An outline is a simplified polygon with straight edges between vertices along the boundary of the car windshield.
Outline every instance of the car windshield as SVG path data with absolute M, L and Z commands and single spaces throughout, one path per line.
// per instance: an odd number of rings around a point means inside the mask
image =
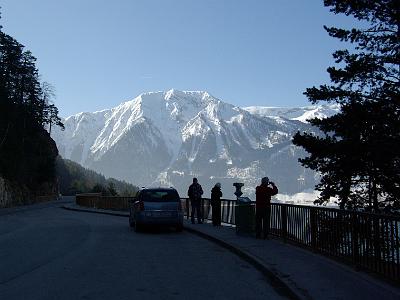
M 142 199 L 143 201 L 152 202 L 176 202 L 180 201 L 179 195 L 178 195 L 177 191 L 173 190 L 147 190 L 142 192 Z

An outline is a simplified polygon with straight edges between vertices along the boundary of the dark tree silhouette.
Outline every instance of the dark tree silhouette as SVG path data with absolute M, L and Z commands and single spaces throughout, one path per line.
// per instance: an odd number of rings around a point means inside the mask
M 320 172 L 322 181 L 315 187 L 322 192 L 316 203 L 324 203 L 331 197 L 338 197 L 341 208 L 366 207 L 378 211 L 380 203 L 388 206 L 399 205 L 400 197 L 400 56 L 400 6 L 398 0 L 325 0 L 324 4 L 334 13 L 352 16 L 360 21 L 360 28 L 346 29 L 324 27 L 330 36 L 354 45 L 348 49 L 333 52 L 333 57 L 337 66 L 328 68 L 331 84 L 308 88 L 304 93 L 313 104 L 322 101 L 339 103 L 342 109 L 337 115 L 324 119 L 313 119 L 309 122 L 318 128 L 319 132 L 299 132 L 294 136 L 293 143 L 304 148 L 310 155 L 300 161 L 302 165 Z
M 24 46 L 3 31 L 0 25 L 0 176 L 25 185 L 32 191 L 38 191 L 43 183 L 55 182 L 55 159 L 58 154 L 56 146 L 45 128 L 54 124 L 63 127 L 56 107 L 50 103 L 48 90 L 42 88 L 39 78 L 38 71 L 35 65 L 35 58 L 30 51 L 25 51 Z

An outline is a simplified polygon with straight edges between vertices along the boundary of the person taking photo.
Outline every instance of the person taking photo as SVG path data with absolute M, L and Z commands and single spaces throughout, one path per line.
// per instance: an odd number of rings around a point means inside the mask
M 264 239 L 268 238 L 270 227 L 271 203 L 271 197 L 278 193 L 278 189 L 276 185 L 272 182 L 270 182 L 268 177 L 263 177 L 261 180 L 261 185 L 256 187 L 256 238 L 261 238 L 261 234 L 263 233 L 263 237 Z

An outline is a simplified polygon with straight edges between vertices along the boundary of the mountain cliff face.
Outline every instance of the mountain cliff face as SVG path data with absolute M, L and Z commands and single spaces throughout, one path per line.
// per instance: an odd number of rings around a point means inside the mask
M 198 177 L 205 191 L 205 197 L 209 197 L 210 189 L 216 182 L 222 182 L 224 197 L 233 198 L 232 182 L 245 182 L 244 192 L 254 199 L 254 189 L 261 177 L 266 176 L 276 182 L 282 194 L 292 194 L 315 186 L 317 177 L 314 173 L 301 167 L 297 160 L 306 153 L 291 144 L 291 139 L 296 130 L 310 130 L 310 126 L 300 120 L 291 119 L 280 112 L 267 116 L 264 109 L 249 108 L 244 109 L 225 103 L 205 92 L 192 92 L 171 90 L 166 92 L 145 93 L 112 109 L 91 113 L 81 113 L 64 119 L 65 131 L 53 131 L 53 137 L 57 144 L 61 155 L 109 177 L 125 180 L 139 186 L 175 186 L 182 196 L 186 196 L 187 187 L 191 182 L 192 177 Z

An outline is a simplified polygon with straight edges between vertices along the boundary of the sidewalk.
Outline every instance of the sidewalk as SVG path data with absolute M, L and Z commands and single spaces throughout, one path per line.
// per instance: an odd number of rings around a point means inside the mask
M 281 280 L 299 296 L 303 299 L 384 299 L 400 299 L 400 288 L 396 288 L 365 273 L 356 271 L 351 267 L 336 262 L 323 256 L 290 244 L 285 244 L 280 239 L 260 240 L 249 236 L 237 235 L 234 228 L 228 227 L 214 227 L 208 223 L 206 224 L 192 224 L 186 221 L 185 228 L 189 229 L 222 241 L 229 247 L 238 249 L 259 261 L 272 273 Z
M 357 272 L 351 267 L 338 263 L 333 260 L 293 245 L 284 243 L 280 239 L 260 240 L 247 236 L 237 235 L 233 227 L 214 227 L 208 223 L 202 224 L 192 224 L 185 219 L 184 226 L 187 231 L 194 233 L 213 241 L 235 253 L 251 263 L 267 277 L 270 283 L 284 289 L 288 287 L 300 299 L 386 299 L 400 299 L 400 287 L 397 288 L 363 272 Z M 68 209 L 124 216 L 128 216 L 128 213 L 93 209 L 80 207 L 74 204 L 63 206 Z

